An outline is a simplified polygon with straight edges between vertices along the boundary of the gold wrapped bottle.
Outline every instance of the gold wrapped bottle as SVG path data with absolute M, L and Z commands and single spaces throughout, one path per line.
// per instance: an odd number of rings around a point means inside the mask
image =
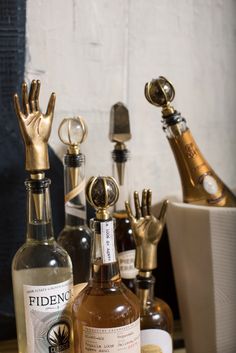
M 27 233 L 26 242 L 17 250 L 12 263 L 12 277 L 19 353 L 64 352 L 73 352 L 71 307 L 73 280 L 71 260 L 65 250 L 57 244 L 54 238 L 52 223 L 49 190 L 50 180 L 46 178 L 44 171 L 49 169 L 48 150 L 47 144 L 50 134 L 55 103 L 55 93 L 51 95 L 46 114 L 42 114 L 39 105 L 39 99 L 40 81 L 32 81 L 28 99 L 27 86 L 24 82 L 22 88 L 23 107 L 21 111 L 18 95 L 14 96 L 15 108 L 26 149 L 26 170 L 30 172 L 30 177 L 25 183 L 27 190 Z
M 91 227 L 93 231 L 92 246 L 91 271 L 91 276 L 88 284 L 79 294 L 74 300 L 73 309 L 74 336 L 75 346 L 75 353 L 99 352 L 116 353 L 140 353 L 140 312 L 138 299 L 123 283 L 121 279 L 118 262 L 116 254 L 116 248 L 114 234 L 114 222 L 109 213 L 107 208 L 115 203 L 118 197 L 118 186 L 114 179 L 110 177 L 92 177 L 88 182 L 86 188 L 86 195 L 88 200 L 96 210 L 96 218 L 91 220 Z
M 163 127 L 173 152 L 178 168 L 182 184 L 183 198 L 184 202 L 198 205 L 224 207 L 236 207 L 236 197 L 220 179 L 202 155 L 186 123 L 186 120 L 170 104 L 176 94 L 173 86 L 165 77 L 161 76 L 153 80 L 145 85 L 145 95 L 148 101 L 155 106 L 162 107 Z
M 112 151 L 113 167 L 113 176 L 117 181 L 119 185 L 120 195 L 118 200 L 114 207 L 113 217 L 115 218 L 116 227 L 115 228 L 115 233 L 117 245 L 119 265 L 122 279 L 126 286 L 134 292 L 135 288 L 134 283 L 137 273 L 134 263 L 135 259 L 135 243 L 133 238 L 131 225 L 124 206 L 126 200 L 129 196 L 129 175 L 130 153 L 125 143 L 131 139 L 129 116 L 128 110 L 123 103 L 119 102 L 112 106 L 110 116 L 110 129 L 109 136 L 111 141 L 115 143 L 114 150 Z
M 142 195 L 142 203 L 140 204 L 138 193 L 134 192 L 134 200 L 136 215 L 135 217 L 132 212 L 128 201 L 126 204 L 126 208 L 131 224 L 136 245 L 136 252 L 135 265 L 139 272 L 136 281 L 136 293 L 140 300 L 141 341 L 141 353 L 159 352 L 172 353 L 173 349 L 172 335 L 173 333 L 173 316 L 169 305 L 159 298 L 154 298 L 154 289 L 155 279 L 151 272 L 157 267 L 157 247 L 162 235 L 165 221 L 165 217 L 168 201 L 164 201 L 158 218 L 154 217 L 151 212 L 151 190 L 144 189 Z

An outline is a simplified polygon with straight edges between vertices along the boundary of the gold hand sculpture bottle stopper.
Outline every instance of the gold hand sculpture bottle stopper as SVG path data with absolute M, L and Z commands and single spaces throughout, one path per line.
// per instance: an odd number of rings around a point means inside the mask
M 93 231 L 90 279 L 88 284 L 83 290 L 75 299 L 73 307 L 75 350 L 79 353 L 83 353 L 89 351 L 93 347 L 96 352 L 101 351 L 108 351 L 126 353 L 132 343 L 132 353 L 140 353 L 140 331 L 139 308 L 138 298 L 122 283 L 116 253 L 116 248 L 114 234 L 114 222 L 110 215 L 108 208 L 113 205 L 117 201 L 119 193 L 119 188 L 114 178 L 110 177 L 91 177 L 86 186 L 86 194 L 88 201 L 96 209 L 96 217 L 89 222 Z
M 161 76 L 145 84 L 145 97 L 151 104 L 162 108 L 163 123 L 163 127 L 175 158 L 178 168 L 181 180 L 183 193 L 183 198 L 184 202 L 198 205 L 224 207 L 236 207 L 236 197 L 221 180 L 210 166 L 201 153 L 184 119 L 179 112 L 174 109 L 170 104 L 175 96 L 175 91 L 173 85 L 165 77 Z
M 71 300 L 73 281 L 71 260 L 66 252 L 55 241 L 53 232 L 49 190 L 50 180 L 45 177 L 44 171 L 49 169 L 48 146 L 48 140 L 50 135 L 55 104 L 55 93 L 51 94 L 46 114 L 42 113 L 39 107 L 40 81 L 33 80 L 31 84 L 28 98 L 27 83 L 22 83 L 22 98 L 23 102 L 21 110 L 18 94 L 14 94 L 14 104 L 26 150 L 26 170 L 30 172 L 30 178 L 25 181 L 27 192 L 27 234 L 25 243 L 21 246 L 14 256 L 12 264 L 12 276 L 19 352 L 48 352 L 54 350 L 61 351 L 61 342 L 55 339 L 63 332 L 64 339 L 63 343 L 68 352 L 72 352 Z M 67 292 L 67 299 L 62 303 L 50 302 L 49 299 L 53 292 L 54 297 L 63 297 Z M 45 303 L 48 307 L 45 312 Z
M 151 200 L 152 194 L 151 190 L 144 189 L 142 193 L 142 202 L 140 203 L 138 192 L 134 192 L 134 200 L 136 215 L 134 216 L 130 207 L 129 202 L 126 202 L 126 208 L 128 216 L 130 220 L 136 245 L 136 251 L 135 266 L 139 269 L 139 273 L 136 279 L 136 293 L 140 300 L 141 339 L 141 352 L 144 353 L 151 351 L 163 352 L 165 348 L 166 353 L 172 353 L 173 345 L 171 336 L 173 333 L 173 317 L 171 309 L 163 300 L 154 297 L 154 288 L 155 280 L 151 273 L 157 266 L 157 247 L 162 235 L 165 223 L 165 217 L 167 209 L 168 200 L 164 200 L 158 219 L 151 213 Z

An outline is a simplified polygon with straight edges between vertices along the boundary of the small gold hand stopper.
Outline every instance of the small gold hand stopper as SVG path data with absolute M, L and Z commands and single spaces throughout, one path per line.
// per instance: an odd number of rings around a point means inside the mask
M 48 147 L 47 145 L 51 130 L 51 129 L 56 97 L 55 93 L 52 93 L 50 97 L 47 109 L 46 114 L 41 113 L 39 106 L 40 81 L 32 80 L 28 98 L 27 85 L 24 81 L 22 87 L 22 111 L 21 109 L 18 95 L 14 94 L 14 106 L 16 114 L 18 118 L 20 128 L 25 145 L 26 151 L 26 171 L 37 172 L 49 169 Z
M 138 192 L 134 191 L 134 201 L 136 214 L 136 218 L 132 212 L 128 200 L 125 204 L 128 217 L 131 223 L 134 238 L 136 245 L 136 252 L 135 265 L 139 270 L 144 271 L 151 271 L 157 267 L 157 246 L 160 240 L 162 235 L 165 222 L 165 217 L 167 209 L 168 200 L 164 200 L 158 219 L 151 213 L 151 202 L 152 194 L 151 190 L 144 189 L 142 193 L 142 202 L 140 206 L 140 202 Z

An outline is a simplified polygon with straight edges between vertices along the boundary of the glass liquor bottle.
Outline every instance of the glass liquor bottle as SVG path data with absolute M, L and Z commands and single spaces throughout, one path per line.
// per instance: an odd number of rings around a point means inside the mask
M 126 147 L 125 142 L 131 139 L 129 116 L 128 110 L 123 103 L 119 102 L 112 106 L 110 116 L 110 129 L 109 136 L 111 141 L 116 143 L 112 152 L 113 166 L 113 176 L 118 181 L 120 193 L 119 199 L 115 205 L 113 216 L 116 222 L 115 233 L 116 238 L 120 271 L 122 279 L 126 286 L 134 292 L 135 290 L 134 282 L 137 274 L 137 270 L 134 265 L 135 257 L 135 244 L 132 233 L 132 229 L 124 205 L 129 196 L 128 173 L 130 154 L 129 150 Z
M 153 293 L 155 281 L 151 271 L 157 267 L 157 247 L 162 235 L 165 221 L 165 216 L 167 208 L 167 201 L 164 201 L 160 214 L 158 218 L 154 217 L 151 212 L 151 190 L 143 190 L 142 197 L 142 203 L 140 204 L 138 193 L 134 192 L 134 200 L 136 212 L 136 218 L 132 212 L 128 201 L 126 204 L 127 213 L 130 219 L 137 248 L 136 253 L 135 265 L 140 272 L 136 278 L 136 293 L 140 300 L 141 343 L 141 353 L 171 353 L 173 350 L 172 336 L 173 332 L 173 316 L 169 305 L 159 298 L 155 298 Z
M 49 169 L 47 143 L 50 133 L 55 102 L 55 94 L 51 95 L 46 115 L 42 114 L 38 105 L 38 99 L 40 87 L 40 82 L 32 81 L 28 100 L 26 83 L 22 84 L 23 109 L 21 110 L 18 95 L 14 96 L 15 109 L 18 117 L 22 135 L 26 146 L 26 170 L 30 172 L 30 178 L 25 182 L 27 191 L 27 234 L 26 241 L 15 254 L 12 264 L 12 277 L 19 353 L 64 352 L 73 352 L 72 333 L 71 304 L 73 280 L 71 260 L 65 250 L 57 244 L 54 238 L 52 225 L 49 190 L 50 179 L 45 178 L 44 170 Z
M 184 202 L 199 205 L 225 207 L 236 207 L 236 197 L 220 179 L 205 159 L 201 153 L 186 123 L 186 120 L 182 117 L 180 113 L 173 108 L 169 103 L 174 99 L 175 93 L 173 85 L 164 77 L 161 76 L 157 79 L 155 79 L 145 85 L 145 95 L 148 101 L 153 105 L 162 107 L 163 123 L 163 127 L 175 158 L 178 168 L 181 180 Z
M 86 193 L 88 200 L 96 210 L 96 218 L 91 220 L 91 226 L 93 230 L 91 267 L 91 276 L 88 284 L 74 300 L 73 309 L 74 336 L 75 348 L 75 353 L 84 353 L 92 351 L 97 352 L 118 353 L 140 353 L 140 334 L 139 303 L 138 299 L 124 284 L 121 279 L 116 253 L 115 239 L 114 234 L 114 222 L 110 216 L 107 208 L 116 202 L 118 195 L 118 187 L 114 179 L 110 177 L 92 177 L 88 182 L 86 189 Z
M 87 128 L 84 121 L 81 117 L 75 117 L 73 118 L 67 118 L 63 120 L 59 127 L 59 137 L 64 144 L 68 145 L 67 153 L 64 158 L 64 178 L 65 200 L 65 226 L 57 238 L 58 243 L 67 251 L 71 258 L 73 267 L 73 272 L 74 284 L 83 283 L 88 282 L 89 278 L 90 266 L 91 238 L 91 231 L 86 223 L 86 205 L 84 189 L 85 189 L 85 156 L 80 151 L 80 145 L 85 139 L 87 135 Z

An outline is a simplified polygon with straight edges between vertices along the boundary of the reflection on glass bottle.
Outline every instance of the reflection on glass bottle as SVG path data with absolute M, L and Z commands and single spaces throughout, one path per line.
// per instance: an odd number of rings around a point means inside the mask
M 236 197 L 220 179 L 204 158 L 199 149 L 186 123 L 186 120 L 169 103 L 174 99 L 175 93 L 173 85 L 165 78 L 161 76 L 146 84 L 145 89 L 145 95 L 148 101 L 153 105 L 162 107 L 163 123 L 163 128 L 166 134 L 176 160 L 181 180 L 183 193 L 183 198 L 184 202 L 200 205 L 208 206 L 229 207 L 236 207 Z
M 28 100 L 26 83 L 22 83 L 23 109 L 21 110 L 18 96 L 15 94 L 15 107 L 26 148 L 26 168 L 30 173 L 30 177 L 25 183 L 27 191 L 27 236 L 26 241 L 15 254 L 12 264 L 12 277 L 19 353 L 61 352 L 73 352 L 72 333 L 71 304 L 73 281 L 71 260 L 66 251 L 56 243 L 54 238 L 51 217 L 51 211 L 49 191 L 50 180 L 45 177 L 44 170 L 49 169 L 47 143 L 50 133 L 55 101 L 55 94 L 51 95 L 46 115 L 42 114 L 39 108 L 38 102 L 40 82 L 32 81 Z
M 93 349 L 94 352 L 104 352 L 111 353 L 115 352 L 126 353 L 140 353 L 140 334 L 139 303 L 137 297 L 122 283 L 119 269 L 119 265 L 116 256 L 116 249 L 114 233 L 114 222 L 109 213 L 107 208 L 116 202 L 118 195 L 118 186 L 112 177 L 94 177 L 89 180 L 86 189 L 86 193 L 88 200 L 96 210 L 96 218 L 91 220 L 91 226 L 93 230 L 91 267 L 91 276 L 88 284 L 74 300 L 73 311 L 75 350 L 78 353 L 85 353 Z
M 85 173 L 84 169 L 85 161 L 85 157 L 79 150 L 80 144 L 84 141 L 87 134 L 87 129 L 84 120 L 80 117 L 76 117 L 72 118 L 67 118 L 63 120 L 59 128 L 59 136 L 62 142 L 69 146 L 66 154 L 64 158 L 64 178 L 65 200 L 65 226 L 59 235 L 57 240 L 59 244 L 65 248 L 71 258 L 73 266 L 73 270 L 74 284 L 88 282 L 89 277 L 90 265 L 91 239 L 91 231 L 86 223 L 86 205 L 84 189 L 85 189 Z
M 161 238 L 164 226 L 167 207 L 167 200 L 163 203 L 159 218 L 154 217 L 151 212 L 151 190 L 143 190 L 142 197 L 142 203 L 140 204 L 138 193 L 134 192 L 134 199 L 136 214 L 135 218 L 132 212 L 128 201 L 126 204 L 126 208 L 131 224 L 136 244 L 136 253 L 135 266 L 139 269 L 139 273 L 136 279 L 136 293 L 140 300 L 141 341 L 141 352 L 144 353 L 154 352 L 172 353 L 173 349 L 172 337 L 173 331 L 173 316 L 170 307 L 163 300 L 154 297 L 153 290 L 155 281 L 151 271 L 157 267 L 157 246 Z
M 129 188 L 128 184 L 129 180 L 129 171 L 128 173 L 130 153 L 126 147 L 125 142 L 131 139 L 129 117 L 129 113 L 127 108 L 120 101 L 111 107 L 110 122 L 110 129 L 109 136 L 111 141 L 116 143 L 112 152 L 113 166 L 113 176 L 119 182 L 120 195 L 119 199 L 114 208 L 113 216 L 116 221 L 115 235 L 116 237 L 119 263 L 121 276 L 124 283 L 133 291 L 135 290 L 134 285 L 134 281 L 137 274 L 137 270 L 134 265 L 135 255 L 135 243 L 132 234 L 132 229 L 124 206 L 125 200 L 129 199 Z

